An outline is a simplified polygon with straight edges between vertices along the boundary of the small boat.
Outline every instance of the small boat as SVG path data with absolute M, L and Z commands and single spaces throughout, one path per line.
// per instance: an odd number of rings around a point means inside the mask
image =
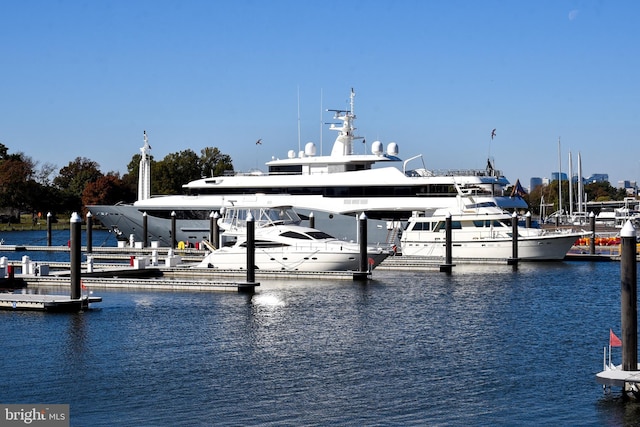
M 254 221 L 255 268 L 265 270 L 308 271 L 318 272 L 333 271 L 358 271 L 360 266 L 360 247 L 358 243 L 340 240 L 318 229 L 301 225 L 301 219 L 291 206 L 260 207 L 245 207 L 233 206 L 222 209 L 223 216 L 218 221 L 221 232 L 219 248 L 210 247 L 211 252 L 196 266 L 202 268 L 212 268 L 228 270 L 246 270 L 247 254 L 247 220 L 250 214 Z M 367 246 L 368 268 L 373 269 L 392 252 L 388 249 L 377 246 Z
M 415 213 L 411 216 L 401 238 L 401 247 L 403 256 L 445 257 L 446 252 L 445 227 L 447 215 L 451 215 L 452 243 L 451 255 L 453 260 L 470 260 L 478 261 L 503 260 L 511 258 L 513 254 L 513 241 L 512 214 L 502 210 L 493 202 L 475 203 L 471 202 L 456 210 L 444 209 Z M 563 260 L 578 238 L 588 235 L 586 231 L 576 232 L 569 230 L 547 230 L 535 227 L 528 227 L 519 224 L 517 228 L 518 252 L 518 259 L 528 261 Z

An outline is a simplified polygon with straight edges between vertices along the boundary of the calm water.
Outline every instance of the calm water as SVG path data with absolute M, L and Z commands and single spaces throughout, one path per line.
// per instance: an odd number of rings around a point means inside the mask
M 0 312 L 3 385 L 0 389 L 1 403 L 69 403 L 72 426 L 280 425 L 572 425 L 615 426 L 640 424 L 640 405 L 622 402 L 618 391 L 606 396 L 594 377 L 602 367 L 602 347 L 607 344 L 609 328 L 620 331 L 620 295 L 619 263 L 563 263 L 521 265 L 517 272 L 506 266 L 456 266 L 451 276 L 435 272 L 390 272 L 377 270 L 368 284 L 323 280 L 263 282 L 254 296 L 231 293 L 138 292 L 95 292 L 104 298 L 93 310 L 78 314 L 51 314 L 24 312 Z M 620 361 L 619 348 L 613 359 Z

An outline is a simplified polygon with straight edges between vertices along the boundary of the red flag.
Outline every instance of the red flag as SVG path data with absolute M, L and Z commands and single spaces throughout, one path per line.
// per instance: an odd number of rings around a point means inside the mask
M 615 335 L 611 329 L 610 330 L 610 341 L 609 345 L 612 347 L 621 347 L 622 345 L 622 341 Z

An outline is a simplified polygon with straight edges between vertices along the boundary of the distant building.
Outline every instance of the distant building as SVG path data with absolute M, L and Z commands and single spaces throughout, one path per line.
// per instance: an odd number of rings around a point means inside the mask
M 587 178 L 585 178 L 585 184 L 601 182 L 609 182 L 609 179 L 608 174 L 593 174 Z
M 618 181 L 618 188 L 626 190 L 627 195 L 632 196 L 637 196 L 638 194 L 638 187 L 636 181 L 633 181 L 625 180 L 623 181 Z
M 539 177 L 533 177 L 530 179 L 530 183 L 529 192 L 533 191 L 536 187 L 543 185 L 543 179 Z
M 567 175 L 566 173 L 562 172 L 563 173 L 556 172 L 552 172 L 551 175 L 551 181 L 554 181 L 559 180 L 559 176 L 560 176 L 560 180 L 563 181 L 568 180 Z

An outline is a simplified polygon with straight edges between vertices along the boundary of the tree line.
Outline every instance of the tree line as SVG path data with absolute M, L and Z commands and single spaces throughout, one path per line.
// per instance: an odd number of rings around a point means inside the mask
M 119 172 L 110 171 L 103 174 L 98 163 L 80 156 L 58 170 L 56 166 L 50 163 L 40 164 L 22 152 L 10 153 L 8 148 L 0 142 L 0 217 L 3 222 L 18 222 L 20 214 L 29 213 L 43 215 L 50 213 L 54 215 L 69 215 L 73 212 L 86 213 L 86 206 L 101 204 L 131 203 L 137 199 L 138 173 L 141 154 L 135 154 L 127 166 L 127 172 L 120 176 Z M 218 148 L 206 147 L 200 151 L 200 156 L 190 149 L 166 155 L 162 160 L 156 161 L 151 155 L 151 194 L 181 194 L 183 183 L 206 176 L 217 176 L 233 170 L 231 157 L 221 152 Z

